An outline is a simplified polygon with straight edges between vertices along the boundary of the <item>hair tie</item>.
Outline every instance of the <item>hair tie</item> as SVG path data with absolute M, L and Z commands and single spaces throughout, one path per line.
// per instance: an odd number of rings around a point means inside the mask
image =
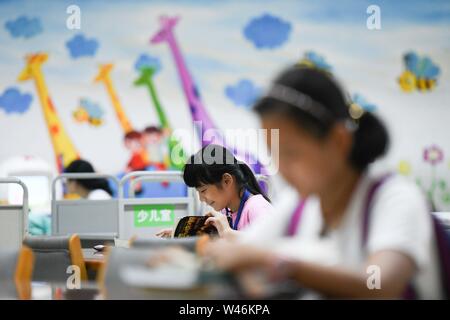
M 365 111 L 360 105 L 353 102 L 352 102 L 349 107 L 349 113 L 350 117 L 354 120 L 358 120 L 362 117 L 365 112 Z

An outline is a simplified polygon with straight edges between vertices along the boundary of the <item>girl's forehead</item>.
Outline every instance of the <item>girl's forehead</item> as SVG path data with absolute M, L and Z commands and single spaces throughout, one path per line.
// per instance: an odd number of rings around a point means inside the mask
M 219 187 L 215 184 L 208 184 L 202 183 L 197 187 L 196 188 L 197 190 L 204 189 L 209 189 L 215 188 Z

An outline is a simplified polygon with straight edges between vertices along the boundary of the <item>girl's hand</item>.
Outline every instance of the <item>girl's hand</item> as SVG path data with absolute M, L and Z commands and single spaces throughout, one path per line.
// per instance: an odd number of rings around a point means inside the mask
M 235 271 L 256 268 L 264 268 L 269 263 L 268 259 L 271 255 L 269 253 L 261 249 L 247 245 L 241 244 L 223 239 L 207 243 L 204 249 L 204 255 L 212 260 L 219 269 Z
M 156 234 L 157 237 L 166 238 L 171 238 L 173 234 L 173 229 L 171 228 L 166 228 L 168 229 L 164 229 L 160 231 Z
M 227 218 L 226 215 L 225 215 L 221 213 L 212 211 L 205 215 L 210 217 L 205 221 L 205 225 L 207 225 L 212 224 L 218 231 L 220 237 L 224 237 L 229 233 L 233 231 L 230 226 Z

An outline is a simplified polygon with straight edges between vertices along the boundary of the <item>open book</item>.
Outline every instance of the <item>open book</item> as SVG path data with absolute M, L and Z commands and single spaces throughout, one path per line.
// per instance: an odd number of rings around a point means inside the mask
M 174 237 L 193 237 L 202 235 L 206 234 L 212 236 L 218 236 L 218 232 L 216 228 L 212 224 L 206 225 L 205 223 L 209 216 L 188 216 L 181 218 L 177 225 L 174 233 Z M 228 217 L 229 224 L 231 225 L 231 219 L 232 218 Z

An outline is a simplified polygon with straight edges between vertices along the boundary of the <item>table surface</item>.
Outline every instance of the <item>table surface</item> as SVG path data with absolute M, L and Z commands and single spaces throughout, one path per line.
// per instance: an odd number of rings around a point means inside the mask
M 105 253 L 103 252 L 99 252 L 92 248 L 84 248 L 86 249 L 82 249 L 83 253 L 84 260 L 87 261 L 100 261 L 98 262 L 104 261 L 105 257 Z
M 94 281 L 83 282 L 81 289 L 68 289 L 64 283 L 32 282 L 32 299 L 57 300 L 62 300 L 85 299 L 89 300 L 96 299 L 219 299 L 224 299 L 240 297 L 242 293 L 235 283 L 226 277 L 218 276 L 213 277 L 207 281 L 202 286 L 186 290 L 168 290 L 152 288 L 147 288 L 144 286 L 135 287 L 125 283 L 115 283 L 112 285 L 107 284 L 104 292 L 106 296 L 100 295 L 98 284 Z M 96 270 L 105 262 L 105 252 L 99 252 L 92 248 L 83 248 L 84 259 L 87 267 Z

